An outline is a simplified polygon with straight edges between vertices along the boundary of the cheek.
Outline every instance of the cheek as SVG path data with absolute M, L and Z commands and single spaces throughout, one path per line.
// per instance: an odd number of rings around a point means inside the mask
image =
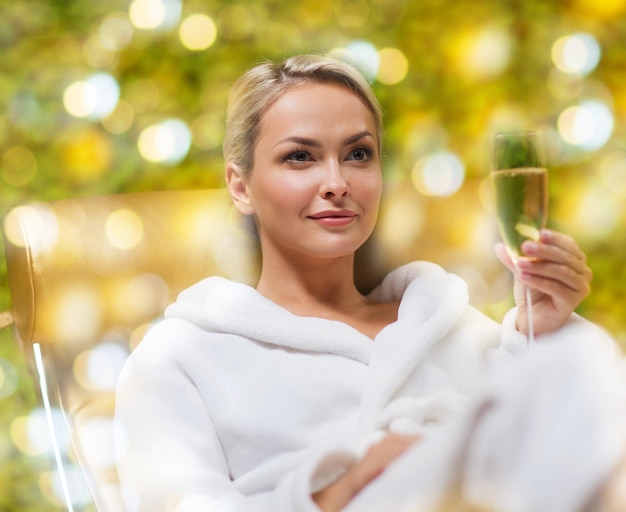
M 255 185 L 256 199 L 263 203 L 265 211 L 270 210 L 280 213 L 286 210 L 300 210 L 306 207 L 310 201 L 312 192 L 312 187 L 307 181 L 297 177 L 291 179 L 283 175 L 279 177 L 268 176 L 263 181 L 259 180 Z
M 379 174 L 373 174 L 366 179 L 360 180 L 357 184 L 356 188 L 354 191 L 359 193 L 360 196 L 369 203 L 379 203 L 381 199 L 383 185 L 382 174 L 378 173 Z

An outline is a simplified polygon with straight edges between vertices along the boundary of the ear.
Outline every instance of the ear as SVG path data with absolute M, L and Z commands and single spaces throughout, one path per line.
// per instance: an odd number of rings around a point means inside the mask
M 250 215 L 254 213 L 254 207 L 250 197 L 246 178 L 239 166 L 232 162 L 229 162 L 226 166 L 226 181 L 231 197 L 236 208 L 242 215 Z

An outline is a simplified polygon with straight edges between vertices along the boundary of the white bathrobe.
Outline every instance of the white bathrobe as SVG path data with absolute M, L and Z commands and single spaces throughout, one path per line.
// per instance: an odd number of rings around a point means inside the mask
M 566 482 L 578 485 L 570 499 L 554 504 L 553 492 L 529 492 L 535 472 L 531 463 L 544 462 L 549 445 L 540 428 L 570 391 L 585 395 L 598 384 L 594 377 L 570 386 L 573 374 L 585 374 L 590 353 L 605 355 L 611 370 L 599 372 L 611 378 L 616 377 L 614 346 L 602 330 L 576 315 L 559 331 L 537 337 L 536 345 L 555 347 L 531 358 L 525 337 L 514 329 L 516 311 L 511 311 L 500 326 L 469 305 L 465 282 L 431 263 L 415 262 L 393 271 L 369 296 L 378 302 L 401 300 L 397 321 L 384 328 L 373 340 L 342 322 L 294 315 L 260 295 L 254 288 L 217 277 L 208 278 L 182 292 L 129 358 L 119 382 L 116 405 L 118 470 L 129 511 L 297 512 L 317 510 L 309 495 L 333 480 L 386 431 L 421 434 L 424 438 L 351 503 L 350 510 L 434 510 L 444 494 L 460 486 L 467 499 L 480 504 L 513 508 L 523 498 L 556 505 L 538 510 L 577 510 L 557 507 L 587 501 L 619 457 L 624 443 L 619 431 L 621 416 L 612 417 L 623 384 L 610 381 L 610 399 L 597 400 L 592 393 L 561 413 L 594 417 L 560 450 L 581 449 L 575 443 L 593 443 L 584 453 L 586 470 Z M 572 437 L 571 425 L 559 416 L 550 433 Z M 585 354 L 582 372 L 578 356 L 572 364 L 560 364 L 571 354 Z M 538 457 L 530 462 L 519 455 L 519 447 L 526 447 Z M 552 461 L 555 471 L 561 471 L 558 461 Z

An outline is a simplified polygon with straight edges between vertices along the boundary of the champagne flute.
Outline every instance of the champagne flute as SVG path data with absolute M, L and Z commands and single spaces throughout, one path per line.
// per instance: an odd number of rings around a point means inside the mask
M 548 202 L 547 192 L 548 186 L 548 177 L 540 130 L 497 133 L 494 137 L 493 152 L 493 168 L 491 172 L 491 179 L 495 189 L 495 197 L 497 221 L 501 237 L 513 262 L 516 272 L 519 272 L 518 263 L 520 259 L 532 259 L 522 254 L 521 244 L 527 239 L 539 241 L 540 231 L 546 225 Z M 528 326 L 528 342 L 534 341 L 534 329 L 532 311 L 531 289 L 524 287 Z

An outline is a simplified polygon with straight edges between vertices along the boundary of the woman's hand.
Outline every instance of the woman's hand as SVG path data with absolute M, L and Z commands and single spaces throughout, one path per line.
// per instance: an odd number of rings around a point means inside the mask
M 540 234 L 540 239 L 536 242 L 528 240 L 523 243 L 522 250 L 530 259 L 523 259 L 518 262 L 518 272 L 515 268 L 502 243 L 497 244 L 496 251 L 499 258 L 515 275 L 514 293 L 515 301 L 519 308 L 517 327 L 520 332 L 527 334 L 528 330 L 524 286 L 528 286 L 531 291 L 534 325 L 534 332 L 538 334 L 555 330 L 564 324 L 575 309 L 589 293 L 592 276 L 592 271 L 587 265 L 586 256 L 574 239 L 567 235 L 551 230 L 543 229 Z
M 332 484 L 311 496 L 322 512 L 337 512 L 344 508 L 349 502 L 356 495 L 373 480 L 383 472 L 388 465 L 417 441 L 420 437 L 394 434 L 389 434 L 380 441 L 370 447 L 362 459 L 356 463 L 339 479 Z

